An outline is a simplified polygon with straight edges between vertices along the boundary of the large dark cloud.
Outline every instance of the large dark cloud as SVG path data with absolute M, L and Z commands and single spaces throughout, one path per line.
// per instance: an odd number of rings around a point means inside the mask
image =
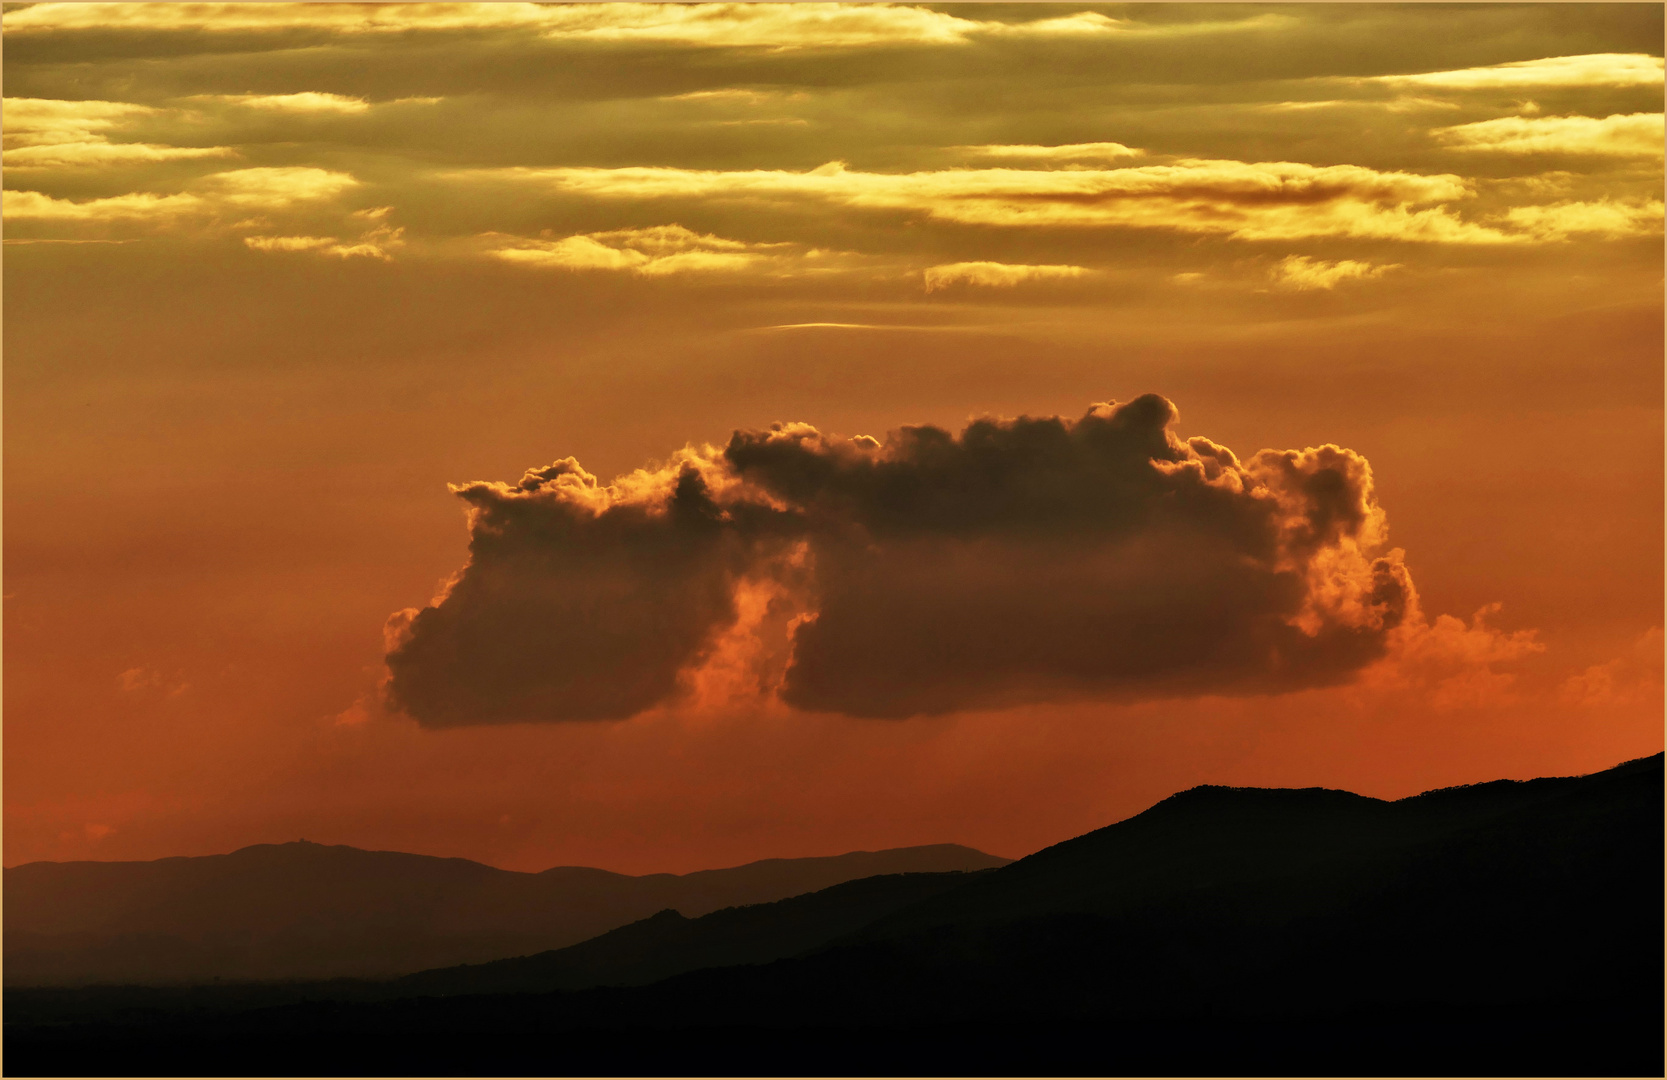
M 438 726 L 535 720 L 627 717 L 667 698 L 675 689 L 678 672 L 700 655 L 714 628 L 734 619 L 733 579 L 748 562 L 749 537 L 718 507 L 696 469 L 680 469 L 632 497 L 607 492 L 571 458 L 527 473 L 517 485 L 474 483 L 453 488 L 471 507 L 471 563 L 452 583 L 441 603 L 395 617 L 392 628 L 402 643 L 388 655 L 390 702 L 426 724 Z
M 895 717 L 1081 696 L 1116 698 L 1269 692 L 1340 682 L 1385 651 L 1387 636 L 1415 602 L 1398 551 L 1379 556 L 1385 529 L 1364 458 L 1335 446 L 1259 454 L 1245 462 L 1206 438 L 1176 439 L 1172 404 L 1150 394 L 1121 405 L 1097 405 L 1081 419 L 976 420 L 958 435 L 930 426 L 902 428 L 886 440 L 832 438 L 803 423 L 735 433 L 725 448 L 686 451 L 664 469 L 627 476 L 606 489 L 570 460 L 530 473 L 517 485 L 474 483 L 455 490 L 473 506 L 471 562 L 434 606 L 396 616 L 390 688 L 392 703 L 429 725 L 623 717 L 669 699 L 735 622 L 738 583 L 775 577 L 800 608 L 778 692 L 792 706 L 859 716 Z

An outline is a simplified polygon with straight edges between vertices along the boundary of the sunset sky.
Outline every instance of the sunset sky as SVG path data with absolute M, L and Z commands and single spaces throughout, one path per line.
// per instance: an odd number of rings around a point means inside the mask
M 1388 799 L 1458 782 L 1592 771 L 1663 749 L 1663 11 L 1661 5 L 354 5 L 8 4 L 4 16 L 4 860 L 147 859 L 297 839 L 466 857 L 521 871 L 574 863 L 638 874 L 945 841 L 1016 858 L 1198 784 L 1341 787 Z

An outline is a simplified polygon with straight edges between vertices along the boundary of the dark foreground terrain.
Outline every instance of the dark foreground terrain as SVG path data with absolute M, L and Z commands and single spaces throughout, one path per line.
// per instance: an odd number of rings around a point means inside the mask
M 6 991 L 7 1075 L 194 1074 L 1004 1074 L 1661 1075 L 1663 1067 L 1663 768 L 1660 754 L 1590 776 L 1470 785 L 1388 803 L 1336 791 L 1199 788 L 1170 798 L 1142 814 L 998 869 L 966 874 L 892 874 L 780 902 L 686 918 L 667 912 L 573 947 L 511 961 L 425 972 L 402 980 L 231 987 Z

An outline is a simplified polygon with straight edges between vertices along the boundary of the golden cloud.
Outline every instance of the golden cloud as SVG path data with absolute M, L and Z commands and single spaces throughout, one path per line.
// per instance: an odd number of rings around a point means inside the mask
M 359 184 L 350 174 L 309 167 L 260 167 L 212 174 L 195 182 L 191 191 L 168 194 L 139 192 L 81 201 L 55 198 L 36 191 L 5 190 L 3 216 L 8 220 L 90 224 L 143 223 L 172 225 L 190 217 L 210 221 L 224 215 L 281 211 L 302 204 L 327 202 Z
M 517 265 L 573 271 L 625 271 L 648 277 L 676 275 L 750 272 L 778 276 L 835 271 L 851 260 L 849 253 L 809 249 L 787 242 L 751 243 L 698 233 L 676 224 L 645 228 L 613 230 L 575 235 L 553 240 L 487 235 L 489 256 Z
M 1454 70 L 1405 75 L 1379 76 L 1355 81 L 1387 83 L 1391 85 L 1463 90 L 1478 90 L 1602 86 L 1626 87 L 1639 86 L 1660 86 L 1663 82 L 1663 59 L 1645 54 L 1622 54 L 1606 53 L 1555 57 Z
M 264 110 L 291 113 L 325 113 L 354 114 L 366 112 L 371 106 L 365 99 L 321 92 L 310 91 L 278 95 L 199 95 L 193 100 L 208 100 Z
M 382 102 L 373 102 L 363 98 L 316 91 L 305 91 L 295 93 L 271 95 L 243 94 L 212 94 L 194 95 L 184 100 L 236 106 L 264 111 L 296 115 L 312 114 L 329 115 L 358 115 L 380 105 L 436 104 L 444 99 L 440 97 L 405 97 Z
M 1268 102 L 1248 106 L 1251 110 L 1259 112 L 1304 112 L 1335 109 L 1360 110 L 1381 110 L 1393 113 L 1404 113 L 1434 110 L 1450 111 L 1460 109 L 1460 105 L 1454 102 L 1435 98 L 1412 96 L 1403 96 L 1385 100 L 1353 99 L 1332 99 Z
M 743 88 L 721 88 L 661 96 L 660 100 L 680 102 L 757 105 L 784 100 L 801 100 L 808 96 L 801 91 L 789 92 Z
M 264 236 L 256 235 L 243 238 L 243 242 L 253 250 L 287 252 L 319 250 L 338 243 L 334 237 L 294 236 Z
M 122 102 L 95 100 L 76 101 L 26 98 L 5 98 L 4 103 L 4 138 L 6 147 L 41 145 L 94 141 L 105 131 L 129 118 L 154 114 L 157 110 L 147 106 Z
M 1552 204 L 1511 208 L 1504 216 L 1509 225 L 1537 240 L 1560 241 L 1581 235 L 1602 239 L 1617 239 L 1634 236 L 1660 235 L 1663 230 L 1664 204 L 1660 199 L 1622 200 L 1604 199 L 1590 202 L 1569 201 Z
M 137 164 L 163 161 L 235 156 L 235 151 L 225 147 L 182 147 L 144 143 L 112 143 L 99 141 L 7 148 L 0 157 L 7 168 L 78 168 Z
M 333 237 L 296 236 L 247 236 L 243 241 L 250 249 L 265 252 L 312 252 L 342 258 L 367 257 L 385 261 L 392 261 L 388 248 L 400 246 L 401 229 L 373 230 L 350 243 Z
M 330 199 L 359 184 L 350 174 L 311 167 L 261 167 L 213 174 L 198 181 L 197 185 L 213 200 L 234 206 L 254 208 L 278 208 L 296 203 Z
M 1664 116 L 1658 112 L 1596 118 L 1580 116 L 1554 117 L 1530 117 L 1514 116 L 1436 129 L 1433 133 L 1437 139 L 1454 149 L 1511 153 L 1560 153 L 1662 158 L 1664 142 Z
M 14 98 L 5 100 L 4 165 L 10 168 L 81 168 L 144 163 L 171 160 L 234 156 L 234 151 L 226 147 L 180 147 L 146 143 L 112 143 L 106 133 L 130 120 L 151 116 L 159 110 L 146 106 L 121 102 Z
M 191 194 L 158 195 L 151 193 L 131 193 L 113 197 L 81 201 L 58 199 L 33 191 L 8 190 L 3 192 L 3 216 L 8 221 L 111 222 L 170 219 L 206 211 L 205 200 Z
M 929 293 L 960 283 L 978 286 L 1010 288 L 1025 282 L 1042 281 L 1055 281 L 1080 277 L 1091 272 L 1080 266 L 1066 265 L 1005 264 L 987 261 L 971 261 L 929 267 L 924 272 L 925 291 Z
M 1044 162 L 1067 162 L 1085 160 L 1109 160 L 1118 158 L 1143 156 L 1146 151 L 1114 142 L 1095 142 L 1049 146 L 1021 144 L 1017 145 L 1003 145 L 999 144 L 960 146 L 953 149 L 982 156 Z
M 1353 280 L 1368 280 L 1379 277 L 1391 270 L 1399 268 L 1401 264 L 1374 264 L 1369 262 L 1352 260 L 1330 261 L 1312 259 L 1306 256 L 1294 255 L 1281 260 L 1273 269 L 1272 276 L 1279 287 L 1297 291 L 1330 290 L 1340 283 Z
M 183 112 L 124 102 L 95 100 L 87 101 L 14 98 L 5 100 L 4 164 L 11 168 L 83 168 L 117 166 L 165 161 L 237 156 L 235 149 L 223 146 L 185 147 L 142 142 L 111 142 L 112 131 L 134 121 Z M 197 103 L 233 106 L 292 115 L 353 115 L 367 112 L 374 104 L 363 99 L 329 93 L 308 91 L 281 95 L 196 95 L 182 100 Z M 442 98 L 401 98 L 384 104 L 434 104 Z
M 393 207 L 384 206 L 353 212 L 349 217 L 365 226 L 364 232 L 352 240 L 304 235 L 275 236 L 253 235 L 244 237 L 243 243 L 252 250 L 277 253 L 310 252 L 340 258 L 368 257 L 387 262 L 392 260 L 391 250 L 403 247 L 403 227 L 391 227 L 385 223 Z

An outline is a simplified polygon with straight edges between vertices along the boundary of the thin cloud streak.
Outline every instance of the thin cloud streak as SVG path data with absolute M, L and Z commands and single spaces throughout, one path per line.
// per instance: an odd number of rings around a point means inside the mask
M 979 156 L 1043 162 L 1064 162 L 1086 160 L 1112 160 L 1120 158 L 1145 156 L 1146 151 L 1114 142 L 1095 142 L 1057 145 L 1009 144 L 993 144 L 958 146 L 951 149 Z
M 741 328 L 738 333 L 754 333 L 780 331 L 829 329 L 837 330 L 888 331 L 928 333 L 956 333 L 979 332 L 1009 328 L 998 324 L 927 324 L 857 323 L 826 321 L 816 321 Z

